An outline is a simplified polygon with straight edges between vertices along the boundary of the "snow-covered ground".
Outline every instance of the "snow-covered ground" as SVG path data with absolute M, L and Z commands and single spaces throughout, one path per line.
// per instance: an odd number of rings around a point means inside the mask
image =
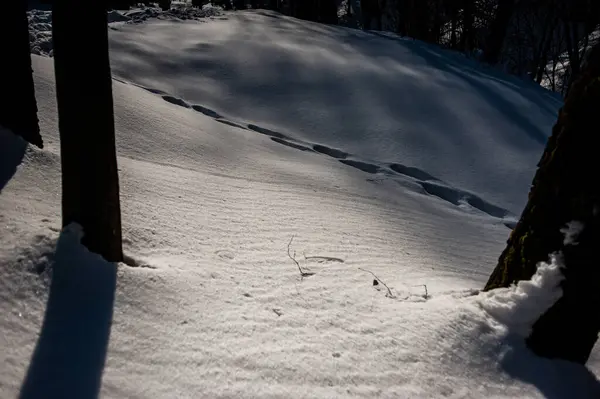
M 44 150 L 27 147 L 6 130 L 0 133 L 0 397 L 37 397 L 55 393 L 57 397 L 130 397 L 151 398 L 196 397 L 423 397 L 598 397 L 600 364 L 595 352 L 587 368 L 533 357 L 521 344 L 532 321 L 557 298 L 557 263 L 542 267 L 536 279 L 511 289 L 479 294 L 526 199 L 528 186 L 560 103 L 540 88 L 485 69 L 464 58 L 418 42 L 311 23 L 264 11 L 225 13 L 222 19 L 177 22 L 151 19 L 142 24 L 111 23 L 110 38 L 125 247 L 131 266 L 106 264 L 77 245 L 78 230 L 74 227 L 60 235 L 60 160 L 52 58 L 32 56 Z M 287 247 L 294 258 L 312 275 L 302 279 Z
M 147 6 L 141 4 L 137 7 L 126 10 L 112 10 L 107 13 L 107 20 L 110 25 L 110 29 L 115 29 L 120 23 L 133 24 L 143 23 L 150 19 L 157 19 L 174 22 L 189 20 L 199 21 L 204 19 L 221 18 L 222 13 L 222 9 L 209 3 L 200 9 L 195 7 L 192 7 L 190 3 L 182 1 L 173 1 L 170 9 L 164 11 L 155 6 Z M 52 16 L 51 11 L 39 9 L 33 9 L 27 12 L 30 36 L 31 52 L 38 55 L 53 56 L 52 28 Z

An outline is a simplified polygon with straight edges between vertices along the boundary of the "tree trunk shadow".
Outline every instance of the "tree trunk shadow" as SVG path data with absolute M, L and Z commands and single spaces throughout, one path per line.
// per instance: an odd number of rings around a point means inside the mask
M 0 193 L 16 172 L 17 168 L 21 163 L 28 145 L 27 142 L 7 129 L 0 128 Z
M 81 228 L 75 224 L 63 229 L 57 245 L 52 272 L 52 279 L 47 307 L 43 324 L 31 362 L 21 389 L 20 398 L 24 399 L 37 398 L 78 398 L 83 399 L 98 398 L 100 390 L 101 381 L 109 340 L 116 283 L 116 265 L 108 262 L 98 255 L 91 253 L 80 244 Z
M 500 365 L 503 370 L 512 377 L 535 386 L 546 399 L 566 399 L 579 397 L 600 398 L 600 383 L 594 374 L 584 365 L 557 359 L 548 359 L 537 356 L 526 347 L 523 337 L 510 336 L 506 338 L 511 347 L 502 360 Z

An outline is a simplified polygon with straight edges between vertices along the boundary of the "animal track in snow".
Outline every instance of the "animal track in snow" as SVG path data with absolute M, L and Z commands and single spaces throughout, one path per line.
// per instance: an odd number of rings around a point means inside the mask
M 218 118 L 222 118 L 222 116 L 218 113 L 214 111 L 200 105 L 192 105 L 192 109 L 205 115 L 216 119 Z
M 244 125 L 227 119 L 217 112 L 198 104 L 189 105 L 185 100 L 167 94 L 159 90 L 142 86 L 132 83 L 136 86 L 160 96 L 169 103 L 193 110 L 211 118 L 223 124 L 269 136 L 272 141 L 285 146 L 302 151 L 320 153 L 336 159 L 341 163 L 369 174 L 385 174 L 388 178 L 394 176 L 389 170 L 403 176 L 415 179 L 427 194 L 441 199 L 457 206 L 466 204 L 493 217 L 502 219 L 511 214 L 509 211 L 486 201 L 476 195 L 444 184 L 441 180 L 421 169 L 397 163 L 385 164 L 371 163 L 353 159 L 346 159 L 351 155 L 347 152 L 320 144 L 305 143 L 300 140 L 296 140 L 282 133 L 253 124 Z M 504 221 L 505 226 L 512 229 L 515 223 L 510 221 Z
M 314 152 L 311 148 L 298 144 L 278 138 L 279 137 L 270 137 L 271 140 L 277 143 L 302 151 L 307 151 Z
M 163 100 L 164 100 L 172 104 L 184 107 L 185 108 L 191 108 L 191 107 L 188 103 L 181 99 L 168 95 L 164 95 L 162 96 Z
M 290 139 L 289 137 L 279 132 L 278 132 L 265 128 L 253 124 L 249 124 L 248 123 L 247 128 L 258 133 L 277 138 L 282 139 Z
M 374 174 L 378 173 L 382 171 L 382 168 L 376 165 L 369 163 L 353 160 L 347 160 L 341 159 L 338 161 L 346 165 L 351 166 L 360 170 L 367 173 Z
M 440 181 L 440 180 L 426 172 L 420 169 L 415 167 L 411 167 L 396 163 L 390 164 L 390 169 L 397 173 L 411 177 L 415 179 L 420 180 L 426 181 L 431 180 Z
M 231 251 L 227 250 L 219 250 L 214 253 L 219 257 L 219 258 L 228 260 L 232 260 L 235 258 L 235 254 Z
M 336 149 L 328 147 L 323 145 L 318 144 L 314 144 L 316 145 L 313 145 L 313 149 L 317 152 L 330 156 L 337 159 L 346 159 L 349 155 L 349 154 L 341 150 Z
M 216 119 L 216 121 L 227 125 L 245 130 L 249 130 L 247 128 L 241 125 L 231 121 L 224 119 Z
M 461 204 L 461 202 L 469 204 L 470 206 L 496 218 L 503 218 L 509 214 L 509 211 L 505 209 L 492 204 L 471 193 L 450 187 L 427 182 L 421 182 L 420 184 L 427 193 L 449 202 L 457 206 Z

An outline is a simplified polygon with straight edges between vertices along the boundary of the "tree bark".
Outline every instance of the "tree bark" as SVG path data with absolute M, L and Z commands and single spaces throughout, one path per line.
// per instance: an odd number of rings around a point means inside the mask
M 379 23 L 381 19 L 381 13 L 379 8 L 379 4 L 378 0 L 361 0 L 361 10 L 363 26 L 363 29 L 368 30 L 374 29 L 376 30 L 380 30 Z M 375 21 L 375 26 L 373 26 L 373 21 Z
M 456 49 L 457 45 L 457 35 L 458 15 L 458 11 L 455 3 L 453 1 L 450 5 L 451 32 L 450 45 L 451 49 Z
M 279 11 L 279 0 L 269 0 L 269 7 L 270 9 L 275 11 Z
M 484 62 L 491 64 L 496 64 L 498 63 L 508 28 L 509 23 L 514 10 L 514 0 L 500 0 L 498 6 L 495 17 L 492 23 L 491 30 L 486 42 L 483 57 Z
M 109 64 L 106 10 L 102 2 L 91 1 L 84 7 L 78 7 L 79 2 L 75 0 L 55 0 L 52 13 L 53 25 L 54 59 L 61 148 L 62 186 L 62 209 L 63 227 L 75 221 L 82 226 L 85 234 L 82 242 L 91 251 L 99 254 L 109 261 L 122 261 L 121 223 L 113 109 L 111 70 Z M 86 32 L 86 44 L 94 51 L 81 51 L 80 32 Z M 73 9 L 78 9 L 78 19 L 72 16 Z
M 336 1 L 332 0 L 318 0 L 317 5 L 318 9 L 317 10 L 318 15 L 317 16 L 317 21 L 322 23 L 329 24 L 337 24 L 338 20 L 337 19 L 337 8 Z
M 0 45 L 3 51 L 7 56 L 0 61 L 0 85 L 2 92 L 0 99 L 0 124 L 14 133 L 21 136 L 30 143 L 42 148 L 43 144 L 38 124 L 37 109 L 31 62 L 27 14 L 27 2 L 23 0 L 14 0 L 2 5 L 3 12 L 0 25 Z
M 562 284 L 563 296 L 535 324 L 526 344 L 538 355 L 581 363 L 586 362 L 600 330 L 600 269 L 597 264 L 597 245 L 600 241 L 600 186 L 596 180 L 600 168 L 595 143 L 598 127 L 597 115 L 600 108 L 600 44 L 595 46 L 577 80 L 573 83 L 547 145 L 535 176 L 527 205 L 500 259 L 485 288 L 487 290 L 499 287 L 506 287 L 520 280 L 530 279 L 535 272 L 537 263 L 548 260 L 548 255 L 559 251 L 563 253 L 565 279 Z M 577 245 L 566 245 L 561 231 L 570 221 L 579 221 L 584 227 L 577 240 Z
M 429 15 L 430 11 L 428 8 L 429 5 L 427 1 L 423 0 L 413 0 L 412 6 L 412 10 L 413 14 L 411 17 L 412 21 L 412 34 L 409 33 L 412 37 L 419 40 L 428 41 L 430 38 L 430 30 Z
M 463 31 L 461 37 L 461 41 L 460 46 L 462 50 L 466 52 L 470 52 L 473 48 L 474 44 L 474 18 L 475 0 L 464 0 L 463 15 Z

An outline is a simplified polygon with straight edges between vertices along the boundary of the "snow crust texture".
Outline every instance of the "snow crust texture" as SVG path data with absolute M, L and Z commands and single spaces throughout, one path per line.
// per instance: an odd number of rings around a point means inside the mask
M 523 345 L 532 322 L 560 296 L 560 257 L 540 266 L 533 280 L 489 293 L 478 292 L 491 272 L 523 202 L 544 141 L 558 105 L 541 91 L 460 58 L 418 43 L 299 21 L 265 11 L 224 14 L 225 20 L 176 22 L 149 20 L 142 24 L 121 24 L 110 30 L 114 101 L 126 264 L 108 264 L 79 246 L 81 232 L 75 227 L 60 231 L 60 153 L 52 59 L 32 56 L 44 150 L 33 149 L 9 132 L 0 131 L 0 397 L 41 397 L 70 397 L 137 398 L 442 398 L 598 398 L 598 354 L 593 352 L 588 368 L 534 357 Z M 302 277 L 290 254 L 309 275 Z M 373 286 L 374 273 L 382 283 Z

